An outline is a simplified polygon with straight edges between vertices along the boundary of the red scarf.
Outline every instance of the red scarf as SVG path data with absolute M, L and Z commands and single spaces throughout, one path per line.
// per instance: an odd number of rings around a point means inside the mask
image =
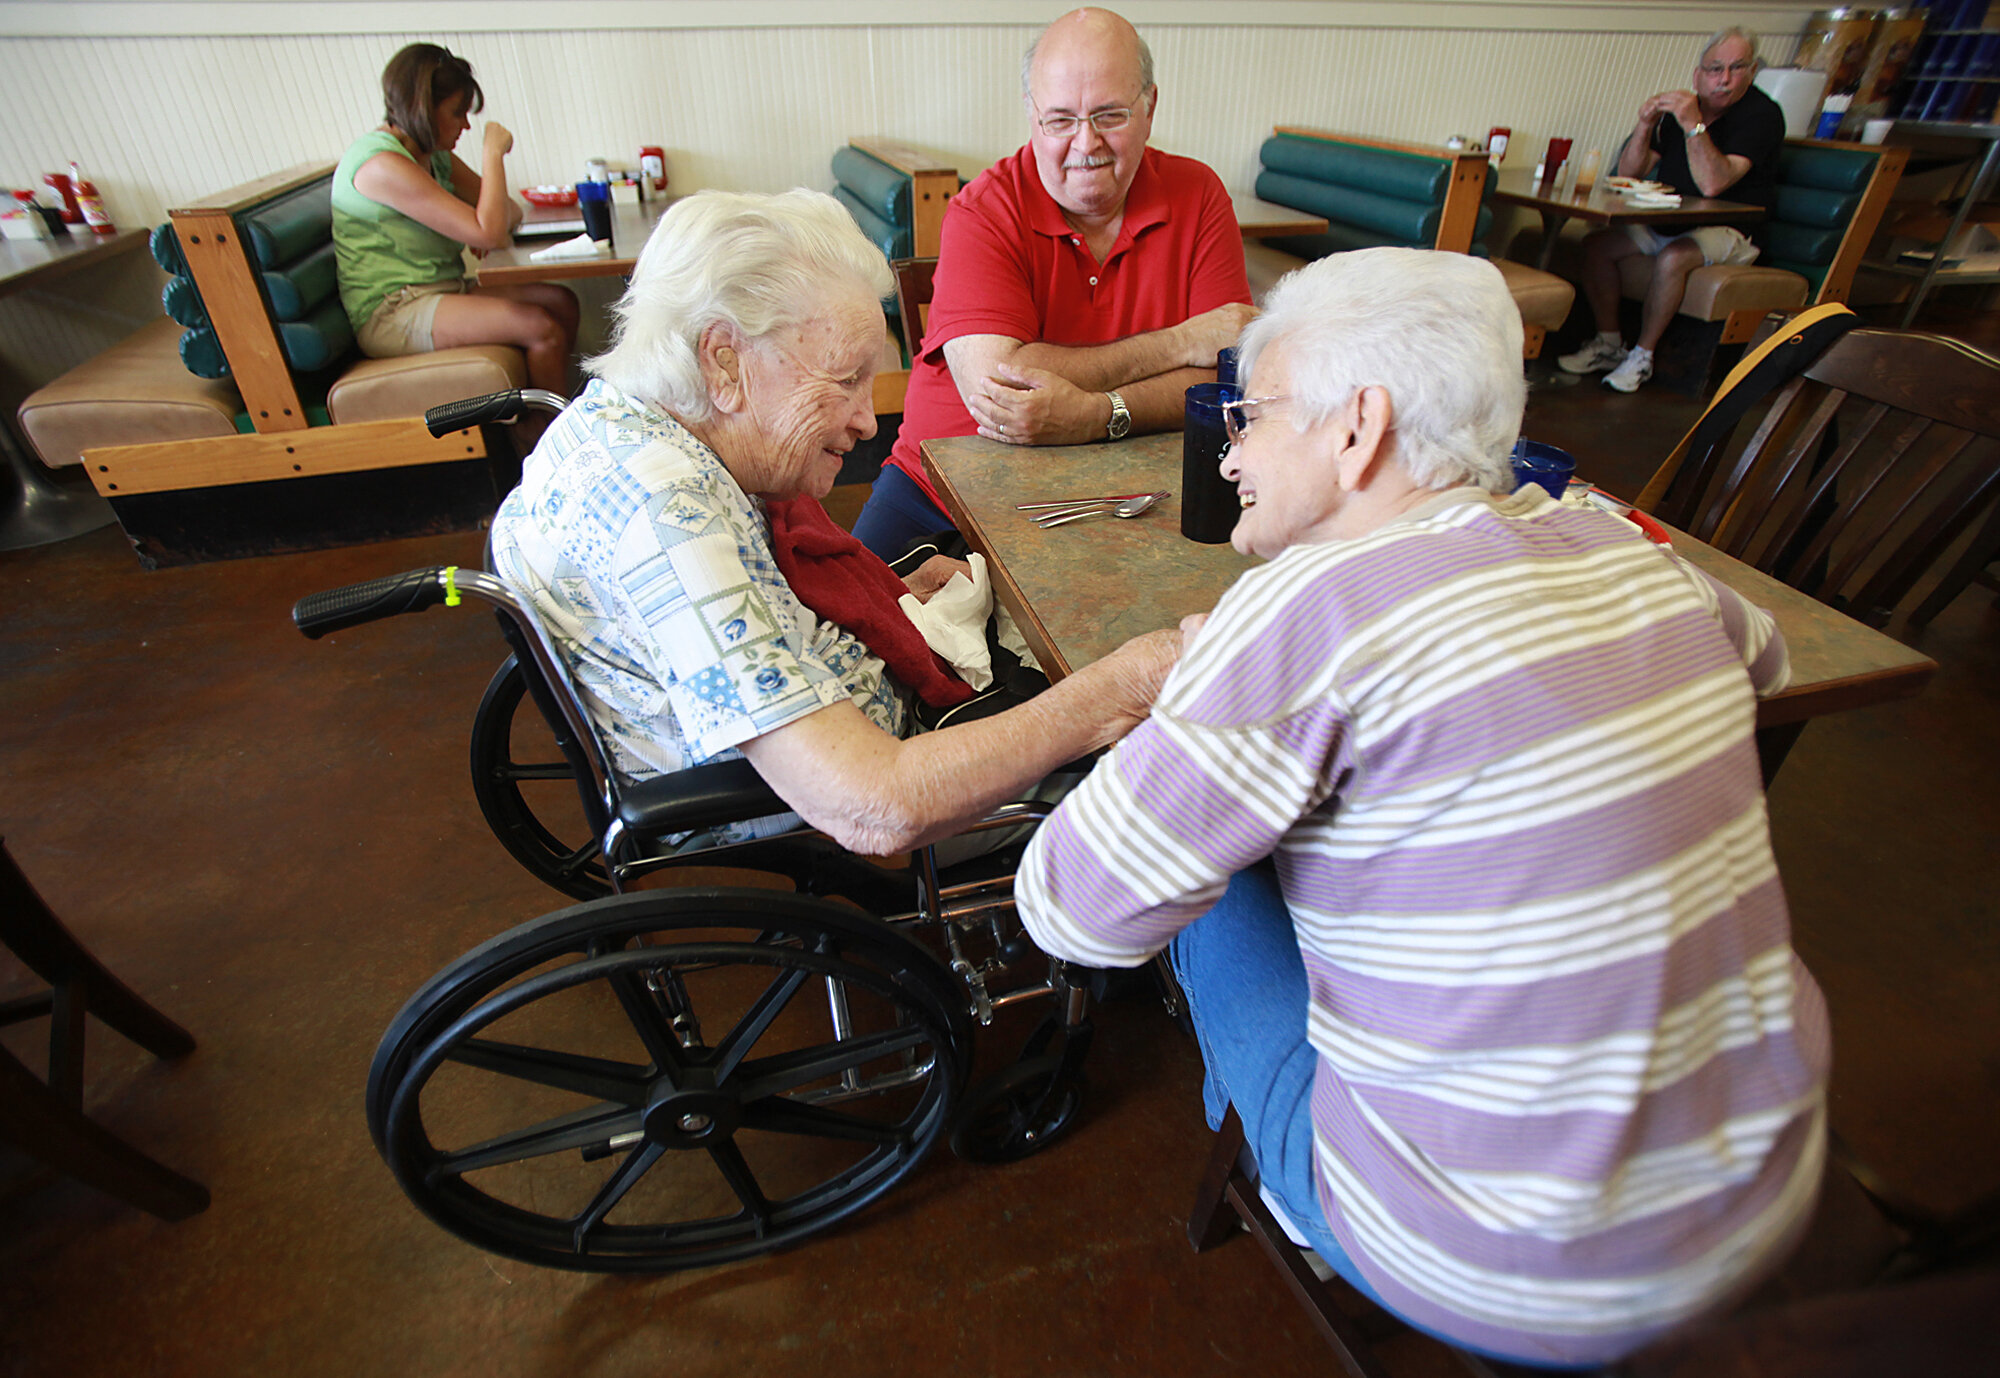
M 857 636 L 899 680 L 915 689 L 924 702 L 933 707 L 948 707 L 965 701 L 975 693 L 930 647 L 898 603 L 908 588 L 886 563 L 833 521 L 816 499 L 801 497 L 791 500 L 766 500 L 776 563 L 796 596 L 813 612 Z

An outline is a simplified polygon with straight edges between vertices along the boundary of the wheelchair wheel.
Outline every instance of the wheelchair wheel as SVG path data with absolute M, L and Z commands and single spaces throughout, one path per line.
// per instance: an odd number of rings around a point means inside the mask
M 849 907 L 775 891 L 709 889 L 639 893 L 570 908 L 502 934 L 439 973 L 404 1007 L 383 1039 L 369 1077 L 368 1116 L 379 1149 L 411 1201 L 445 1228 L 478 1246 L 534 1264 L 585 1271 L 656 1272 L 728 1262 L 795 1244 L 865 1208 L 915 1168 L 951 1124 L 969 1067 L 970 1026 L 949 974 L 924 948 Z
M 575 774 L 534 705 L 521 712 L 527 684 L 515 656 L 509 655 L 496 672 L 479 704 L 471 734 L 471 765 L 474 793 L 484 817 L 504 848 L 532 874 L 560 892 L 582 901 L 608 895 L 613 891 L 595 837 L 581 809 Z
M 950 1139 L 954 1154 L 967 1161 L 983 1163 L 1012 1163 L 1040 1151 L 1069 1131 L 1076 1123 L 1082 1104 L 1085 1081 L 1080 1072 L 1065 1071 L 1065 1060 L 1059 1053 L 1021 1060 L 976 1085 L 968 1094 Z

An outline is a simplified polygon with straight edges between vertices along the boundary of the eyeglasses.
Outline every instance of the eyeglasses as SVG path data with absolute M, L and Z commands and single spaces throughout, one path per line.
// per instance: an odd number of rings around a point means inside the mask
M 1755 60 L 1738 62 L 1726 65 L 1720 64 L 1702 64 L 1699 69 L 1701 74 L 1710 78 L 1716 78 L 1727 74 L 1733 76 L 1752 71 L 1756 65 Z
M 1244 399 L 1222 404 L 1221 408 L 1225 432 L 1231 445 L 1242 444 L 1258 417 L 1260 408 L 1289 400 L 1286 396 L 1269 396 L 1258 398 Z
M 1115 132 L 1126 128 L 1131 122 L 1134 112 L 1130 107 L 1111 108 L 1094 111 L 1083 117 L 1065 113 L 1044 116 L 1035 106 L 1037 124 L 1042 133 L 1051 138 L 1066 138 L 1074 136 L 1085 122 L 1100 134 Z

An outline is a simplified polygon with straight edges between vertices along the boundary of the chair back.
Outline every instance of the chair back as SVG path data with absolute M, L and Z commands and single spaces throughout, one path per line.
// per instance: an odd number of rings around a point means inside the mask
M 921 342 L 928 323 L 928 308 L 933 296 L 935 272 L 938 260 L 934 257 L 896 259 L 890 265 L 895 278 L 899 321 L 909 361 L 913 365 L 920 351 Z
M 1817 140 L 1788 140 L 1778 158 L 1776 198 L 1770 217 L 1760 226 L 1761 265 L 1787 270 L 1807 279 L 1809 301 L 1844 301 L 1861 258 L 1886 209 L 1909 153 L 1904 148 Z
M 1653 515 L 1796 588 L 1875 627 L 1886 623 L 1912 588 L 2000 500 L 2000 361 L 1953 339 L 1913 332 L 1856 328 L 1843 335 L 1779 391 L 1741 451 L 1733 451 L 1729 434 L 1669 461 L 1647 490 L 1661 493 Z M 2000 525 L 1983 521 L 1974 543 L 1989 541 Z M 1943 605 L 1935 595 L 1924 608 Z
M 1281 126 L 1259 149 L 1261 169 L 1254 186 L 1258 198 L 1320 215 L 1330 222 L 1325 234 L 1269 240 L 1276 248 L 1311 259 L 1346 250 L 1387 245 L 1486 254 L 1485 242 L 1494 217 L 1487 201 L 1488 165 L 1485 153 L 1392 142 L 1297 126 Z

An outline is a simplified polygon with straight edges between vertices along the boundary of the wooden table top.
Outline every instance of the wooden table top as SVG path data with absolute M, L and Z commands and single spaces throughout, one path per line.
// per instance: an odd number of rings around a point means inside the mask
M 98 235 L 79 225 L 66 234 L 58 234 L 47 240 L 0 239 L 0 296 L 44 284 L 71 272 L 136 249 L 146 242 L 149 232 L 143 229 L 122 229 L 111 235 Z
M 1590 188 L 1563 194 L 1558 192 L 1559 183 L 1546 185 L 1537 182 L 1532 172 L 1502 172 L 1492 192 L 1493 200 L 1602 225 L 1615 223 L 1676 224 L 1692 225 L 1754 222 L 1766 218 L 1768 213 L 1763 207 L 1721 199 L 1685 197 L 1677 208 L 1642 207 L 1612 190 L 1607 177 L 1599 177 Z
M 535 263 L 529 255 L 567 237 L 541 238 L 518 241 L 507 249 L 495 250 L 479 261 L 477 276 L 482 285 L 500 285 L 606 276 L 628 277 L 656 221 L 678 197 L 656 196 L 638 205 L 613 204 L 612 257 Z M 575 206 L 555 208 L 529 206 L 523 224 L 581 219 Z
M 987 557 L 997 593 L 1053 679 L 1106 654 L 1132 636 L 1176 624 L 1186 614 L 1208 611 L 1240 574 L 1260 562 L 1225 545 L 1202 545 L 1180 536 L 1181 435 L 1169 433 L 1104 444 L 1054 448 L 1012 447 L 970 436 L 926 441 L 924 461 L 961 532 Z M 1682 556 L 1773 614 L 1788 644 L 1793 683 L 1759 706 L 1759 726 L 1775 726 L 1915 695 L 1938 667 L 1928 657 L 1679 532 L 1673 546 Z M 1094 520 L 1043 531 L 1014 506 L 1020 502 L 1164 490 L 1175 491 L 1139 518 Z
M 1327 218 L 1246 195 L 1232 196 L 1232 204 L 1242 237 L 1254 239 L 1320 234 L 1328 230 Z

